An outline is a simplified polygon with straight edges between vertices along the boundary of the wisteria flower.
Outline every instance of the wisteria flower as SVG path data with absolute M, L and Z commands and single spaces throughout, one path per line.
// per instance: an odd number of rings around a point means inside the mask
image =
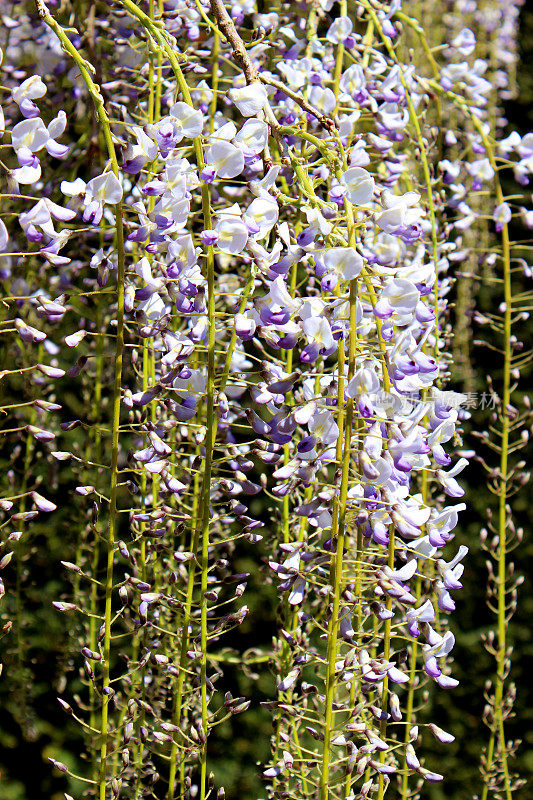
M 376 216 L 376 224 L 386 233 L 408 239 L 413 235 L 414 239 L 419 238 L 421 232 L 420 227 L 421 209 L 417 206 L 421 196 L 416 192 L 407 192 L 402 195 L 397 195 L 386 189 L 382 194 L 381 199 L 386 210 Z
M 252 155 L 257 155 L 264 150 L 268 140 L 268 126 L 263 120 L 257 119 L 247 119 L 243 126 L 235 136 L 233 140 L 238 147 L 242 150 L 245 156 Z
M 211 179 L 216 176 L 226 179 L 234 178 L 242 172 L 244 168 L 244 155 L 241 149 L 228 141 L 222 140 L 213 140 L 213 144 L 208 148 L 205 154 L 205 160 L 207 168 L 210 172 L 209 177 Z M 205 180 L 209 175 L 205 169 L 203 175 Z
M 375 188 L 375 181 L 368 171 L 361 167 L 356 166 L 350 168 L 341 176 L 340 180 L 347 190 L 347 196 L 350 202 L 359 206 L 365 206 L 372 200 Z
M 347 16 L 341 16 L 336 19 L 329 28 L 326 34 L 326 37 L 328 41 L 334 44 L 342 43 L 352 32 L 353 26 L 351 19 Z
M 258 81 L 254 81 L 248 85 L 238 88 L 233 88 L 228 91 L 228 97 L 237 107 L 242 116 L 247 117 L 255 116 L 261 112 L 268 101 L 268 97 L 265 87 Z
M 495 223 L 496 230 L 499 232 L 502 230 L 504 225 L 509 223 L 512 217 L 512 213 L 511 209 L 507 203 L 502 203 L 497 206 L 494 210 L 492 217 Z
M 27 118 L 36 117 L 40 114 L 37 106 L 33 101 L 41 98 L 47 93 L 47 88 L 42 79 L 39 75 L 33 75 L 25 80 L 18 86 L 13 89 L 12 94 L 13 99 L 20 109 L 22 114 Z
M 123 168 L 125 172 L 134 174 L 139 172 L 145 165 L 156 157 L 158 150 L 157 146 L 154 142 L 139 125 L 134 127 L 133 132 L 137 141 L 137 145 L 129 144 L 127 149 L 124 154 L 124 159 Z
M 73 197 L 84 193 L 84 201 L 85 209 L 83 213 L 83 220 L 96 226 L 102 219 L 104 204 L 116 204 L 120 202 L 123 196 L 123 190 L 120 182 L 113 172 L 106 172 L 90 180 L 87 184 L 79 177 L 74 182 L 62 181 L 61 190 L 65 195 Z
M 243 251 L 248 240 L 249 232 L 240 215 L 240 209 L 238 204 L 219 213 L 219 217 L 214 229 L 217 247 L 223 252 L 228 254 L 235 255 Z
M 253 200 L 244 213 L 244 220 L 248 225 L 251 234 L 257 238 L 261 239 L 268 235 L 278 220 L 279 216 L 279 209 L 278 204 L 274 198 L 265 193 L 261 196 Z

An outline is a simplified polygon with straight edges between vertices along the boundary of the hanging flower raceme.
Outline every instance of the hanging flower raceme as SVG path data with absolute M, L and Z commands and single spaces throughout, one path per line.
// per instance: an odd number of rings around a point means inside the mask
M 298 800 L 379 797 L 394 783 L 403 800 L 444 776 L 426 766 L 425 729 L 443 744 L 454 738 L 433 724 L 425 695 L 452 689 L 453 623 L 467 548 L 454 543 L 465 491 L 460 477 L 472 452 L 454 453 L 468 396 L 446 390 L 455 380 L 448 325 L 454 266 L 477 252 L 476 233 L 483 224 L 483 241 L 503 231 L 501 257 L 509 269 L 508 223 L 533 212 L 504 195 L 498 182 L 503 165 L 525 186 L 533 170 L 533 134 L 498 139 L 494 158 L 490 124 L 493 87 L 507 88 L 506 34 L 494 27 L 480 35 L 479 13 L 448 9 L 446 47 L 412 46 L 424 31 L 394 3 L 360 3 L 355 16 L 328 0 L 312 0 L 305 19 L 296 3 L 259 13 L 256 3 L 171 3 L 156 20 L 128 0 L 120 0 L 116 16 L 97 9 L 90 30 L 75 10 L 67 20 L 61 7 L 26 9 L 9 33 L 3 65 L 6 167 L 12 193 L 0 229 L 6 299 L 5 336 L 16 364 L 2 372 L 14 424 L 5 429 L 12 460 L 1 507 L 10 542 L 29 538 L 32 519 L 56 512 L 67 486 L 69 523 L 62 556 L 68 580 L 55 607 L 71 624 L 83 681 L 63 708 L 87 730 L 94 791 L 100 796 L 206 797 L 219 777 L 210 776 L 211 740 L 227 717 L 247 711 L 250 700 L 227 692 L 225 664 L 236 664 L 253 678 L 267 663 L 276 677 L 274 694 L 262 704 L 275 718 L 270 757 L 263 773 L 269 796 Z M 245 562 L 278 592 L 274 639 L 247 651 L 247 636 L 227 636 L 258 611 L 248 599 Z M 501 733 L 496 688 L 491 736 Z M 515 16 L 503 7 L 498 9 L 507 31 Z M 75 390 L 54 386 L 66 373 Z M 499 490 L 515 475 L 502 468 Z M 23 460 L 24 484 L 14 490 Z M 481 58 L 480 41 L 495 51 Z

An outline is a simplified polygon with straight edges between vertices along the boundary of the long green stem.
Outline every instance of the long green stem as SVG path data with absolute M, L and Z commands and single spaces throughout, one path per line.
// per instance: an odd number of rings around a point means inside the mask
M 101 436 L 99 428 L 101 417 L 103 356 L 104 339 L 100 336 L 97 341 L 96 375 L 94 397 L 93 414 L 96 424 L 94 432 L 94 461 L 99 463 L 101 459 Z M 90 610 L 91 616 L 89 620 L 89 646 L 91 650 L 96 650 L 98 632 L 96 616 L 98 601 L 98 584 L 93 582 L 90 589 Z M 90 724 L 93 729 L 97 727 L 97 698 L 93 681 L 89 681 Z M 100 558 L 100 537 L 96 530 L 92 547 L 92 555 L 91 572 L 93 578 L 97 576 Z M 96 317 L 97 330 L 101 329 L 101 306 L 98 302 Z M 96 764 L 97 752 L 94 742 L 91 748 L 91 754 L 94 768 Z
M 148 122 L 152 124 L 160 119 L 162 86 L 162 55 L 160 51 L 154 54 L 149 48 L 148 103 Z M 152 338 L 144 341 L 143 352 L 143 379 L 142 383 L 143 391 L 147 390 L 150 382 L 155 385 L 155 357 Z M 141 798 L 143 770 L 144 744 L 139 735 L 136 748 L 136 781 L 134 799 Z M 147 580 L 146 569 L 146 541 L 144 535 L 145 522 L 141 524 L 141 534 L 139 568 L 139 576 L 143 582 Z M 140 670 L 139 681 L 139 692 L 142 701 L 145 696 L 145 679 L 146 669 L 144 665 Z M 156 505 L 158 493 L 158 480 L 156 474 L 152 478 L 152 503 Z M 141 481 L 141 502 L 145 501 L 147 489 L 147 475 L 144 469 Z M 146 711 L 142 704 L 139 713 L 139 730 L 144 727 Z M 149 0 L 149 15 L 152 21 L 155 17 L 155 0 Z M 153 400 L 150 404 L 152 422 L 156 421 L 156 404 Z M 143 626 L 141 636 L 141 641 L 136 643 L 137 647 L 143 644 L 145 639 L 145 630 Z M 150 197 L 149 210 L 153 210 L 154 200 Z M 148 443 L 144 434 L 143 439 L 143 448 Z M 150 253 L 149 258 L 152 267 L 153 258 Z M 161 2 L 157 4 L 161 12 Z M 154 580 L 154 591 L 156 589 Z
M 106 772 L 108 752 L 108 722 L 110 666 L 112 603 L 115 539 L 117 527 L 118 462 L 122 380 L 122 369 L 124 346 L 124 292 L 125 262 L 122 202 L 115 204 L 116 232 L 116 246 L 118 259 L 117 282 L 117 321 L 115 341 L 114 371 L 112 417 L 112 438 L 110 466 L 109 526 L 106 545 L 107 555 L 105 590 L 104 634 L 102 671 L 102 694 L 100 768 L 98 783 L 99 799 L 105 800 L 106 790 Z M 38 8 L 41 18 L 53 31 L 59 39 L 63 48 L 73 59 L 92 99 L 96 113 L 102 128 L 112 170 L 115 176 L 119 177 L 119 168 L 109 121 L 99 88 L 92 78 L 88 68 L 87 63 L 72 44 L 63 30 L 51 15 L 42 1 L 38 0 Z
M 340 493 L 334 502 L 331 542 L 336 542 L 336 549 L 331 558 L 329 583 L 333 590 L 331 600 L 331 608 L 327 634 L 326 671 L 326 692 L 324 718 L 324 739 L 320 780 L 320 800 L 326 800 L 329 796 L 331 742 L 334 725 L 333 712 L 333 705 L 336 685 L 335 672 L 339 618 L 340 597 L 342 588 L 342 571 L 345 537 L 345 521 L 350 459 L 351 431 L 353 416 L 353 402 L 350 398 L 345 406 L 345 367 L 346 361 L 344 340 L 339 342 L 337 363 L 338 375 L 338 402 L 337 425 L 339 431 L 336 450 L 336 462 L 342 466 Z
M 486 800 L 489 788 L 490 772 L 494 759 L 496 744 L 499 745 L 504 781 L 504 789 L 506 800 L 511 800 L 512 794 L 504 729 L 503 700 L 503 688 L 505 677 L 506 645 L 506 579 L 507 533 L 507 493 L 510 422 L 509 410 L 511 401 L 512 339 L 512 269 L 509 231 L 507 223 L 502 222 L 501 245 L 503 272 L 503 280 L 505 307 L 503 325 L 503 351 L 504 359 L 501 416 L 499 482 L 497 570 L 498 574 L 497 585 L 498 606 L 497 613 L 497 638 L 498 646 L 496 658 L 497 666 L 494 699 L 494 716 L 495 722 L 492 726 L 487 753 L 485 771 L 487 776 L 481 795 L 481 800 Z M 499 206 L 505 201 L 493 148 L 481 121 L 472 112 L 465 101 L 454 93 L 443 89 L 436 81 L 430 81 L 431 87 L 448 98 L 470 118 L 481 139 L 494 174 L 496 202 Z
M 504 788 L 506 799 L 511 800 L 512 793 L 511 788 L 504 728 L 503 703 L 503 691 L 506 667 L 506 572 L 507 518 L 507 487 L 510 422 L 509 409 L 511 401 L 512 336 L 512 299 L 510 243 L 508 225 L 504 222 L 501 234 L 502 240 L 504 293 L 505 304 L 503 333 L 504 344 L 503 387 L 501 413 L 501 451 L 499 473 L 498 544 L 497 560 L 498 568 L 497 590 L 498 596 L 497 631 L 498 648 L 496 657 L 497 665 L 494 699 L 494 713 L 496 725 L 492 727 L 487 754 L 486 770 L 488 774 L 492 765 L 496 740 L 498 740 L 504 778 Z M 477 119 L 474 123 L 481 136 L 495 175 L 494 179 L 497 204 L 503 204 L 504 198 L 492 147 L 480 123 Z M 488 789 L 488 782 L 483 787 L 482 800 L 486 800 Z
M 339 430 L 336 451 L 336 465 L 342 464 L 339 496 L 335 495 L 333 514 L 331 542 L 336 544 L 336 550 L 331 559 L 330 567 L 329 584 L 333 587 L 330 617 L 328 622 L 326 662 L 326 689 L 324 729 L 324 739 L 320 780 L 320 800 L 325 800 L 329 797 L 331 741 L 334 728 L 333 707 L 336 686 L 335 667 L 337 656 L 340 599 L 343 585 L 342 578 L 346 528 L 346 508 L 349 484 L 351 447 L 354 409 L 353 398 L 345 400 L 346 370 L 346 357 L 344 341 L 339 340 L 337 368 L 338 374 L 338 402 L 337 425 Z M 357 337 L 355 321 L 356 317 L 357 279 L 350 281 L 349 303 L 350 307 L 350 330 L 348 364 L 348 380 L 352 377 L 355 371 Z M 355 244 L 355 228 L 351 206 L 346 202 L 345 206 L 349 225 L 350 245 Z
M 342 41 L 338 43 L 336 50 L 336 56 L 334 74 L 334 81 L 333 90 L 335 97 L 335 106 L 334 113 L 336 113 L 339 105 L 339 91 L 344 61 L 344 57 L 345 49 L 344 44 Z M 347 0 L 340 0 L 340 16 L 343 17 L 347 15 Z

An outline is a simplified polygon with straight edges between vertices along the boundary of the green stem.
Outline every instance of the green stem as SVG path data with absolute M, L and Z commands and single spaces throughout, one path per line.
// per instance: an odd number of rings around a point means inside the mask
M 337 646 L 340 600 L 342 585 L 342 571 L 345 536 L 345 520 L 350 457 L 351 432 L 353 416 L 353 401 L 349 399 L 345 409 L 345 350 L 344 341 L 340 340 L 338 350 L 338 403 L 337 424 L 339 431 L 336 452 L 336 462 L 342 465 L 341 484 L 339 497 L 335 496 L 334 504 L 331 541 L 336 543 L 336 549 L 332 556 L 330 566 L 329 584 L 333 589 L 330 618 L 328 622 L 325 683 L 326 687 L 323 754 L 320 781 L 320 800 L 326 800 L 329 796 L 329 779 L 332 735 L 334 727 L 333 706 L 336 685 L 335 674 L 335 664 L 337 656 Z
M 494 716 L 495 722 L 491 727 L 485 770 L 486 780 L 482 791 L 481 800 L 486 800 L 489 788 L 488 784 L 490 771 L 493 763 L 496 744 L 499 744 L 504 782 L 505 800 L 511 800 L 512 795 L 504 728 L 503 705 L 503 689 L 505 677 L 506 645 L 506 582 L 508 465 L 510 426 L 509 409 L 511 401 L 512 337 L 512 286 L 511 281 L 512 269 L 509 231 L 507 223 L 502 223 L 501 244 L 505 308 L 503 323 L 503 351 L 504 355 L 500 445 L 498 526 L 497 579 L 498 608 L 497 615 L 497 638 L 498 646 L 496 658 L 497 666 L 494 699 Z M 453 101 L 471 120 L 481 139 L 493 171 L 496 200 L 498 205 L 504 203 L 505 199 L 499 178 L 498 166 L 491 143 L 483 127 L 483 123 L 473 114 L 464 100 L 452 92 L 443 90 L 437 82 L 431 81 L 430 86 Z
M 334 77 L 334 85 L 333 89 L 335 97 L 335 103 L 334 114 L 337 113 L 339 102 L 339 94 L 340 82 L 344 61 L 344 57 L 345 49 L 344 44 L 342 41 L 337 44 Z M 340 7 L 339 12 L 341 17 L 347 16 L 347 0 L 340 0 Z
M 512 298 L 510 246 L 508 225 L 504 223 L 501 234 L 502 238 L 504 293 L 505 306 L 504 317 L 504 358 L 501 424 L 501 451 L 499 471 L 500 478 L 498 520 L 498 547 L 497 560 L 498 570 L 497 589 L 498 593 L 497 638 L 498 642 L 496 683 L 494 697 L 494 714 L 497 728 L 492 728 L 487 755 L 487 774 L 491 768 L 496 739 L 499 744 L 504 780 L 504 788 L 506 800 L 511 800 L 512 794 L 508 763 L 504 728 L 503 705 L 503 690 L 505 677 L 506 645 L 506 580 L 507 492 L 508 458 L 510 426 L 509 407 L 511 402 L 512 334 Z M 491 145 L 478 120 L 473 123 L 482 137 L 483 143 L 495 174 L 496 201 L 499 205 L 505 201 L 499 178 L 497 166 Z M 486 800 L 488 789 L 488 783 L 484 784 L 481 800 Z
M 106 790 L 106 771 L 108 752 L 108 712 L 110 698 L 106 691 L 109 687 L 110 675 L 111 625 L 115 537 L 118 523 L 117 512 L 119 436 L 121 402 L 122 369 L 124 346 L 124 293 L 125 259 L 122 202 L 115 204 L 116 230 L 116 243 L 118 260 L 117 283 L 117 321 L 115 343 L 113 396 L 112 413 L 112 437 L 110 475 L 109 528 L 106 544 L 107 554 L 105 589 L 104 635 L 102 671 L 102 693 L 100 770 L 98 780 L 99 800 L 105 800 Z M 119 168 L 109 121 L 99 88 L 92 78 L 87 63 L 68 38 L 66 34 L 49 12 L 42 0 L 37 0 L 38 11 L 43 21 L 56 34 L 63 48 L 75 62 L 82 78 L 93 101 L 94 107 L 102 129 L 113 173 L 119 178 Z
M 331 613 L 328 623 L 326 659 L 326 687 L 324 733 L 324 739 L 320 780 L 320 800 L 325 800 L 329 797 L 331 741 L 334 728 L 333 707 L 336 686 L 335 667 L 337 656 L 340 599 L 343 583 L 342 579 L 345 537 L 346 506 L 349 484 L 354 404 L 352 397 L 345 404 L 346 366 L 346 357 L 344 340 L 340 339 L 338 350 L 338 401 L 337 425 L 339 431 L 336 450 L 336 463 L 341 465 L 341 482 L 339 496 L 335 495 L 333 513 L 331 542 L 336 542 L 336 549 L 331 559 L 329 583 L 333 590 Z M 350 281 L 349 303 L 350 307 L 350 327 L 348 369 L 348 380 L 352 377 L 355 371 L 357 337 L 356 324 L 357 279 Z M 349 234 L 350 245 L 355 245 L 355 225 L 351 205 L 346 201 L 345 205 Z

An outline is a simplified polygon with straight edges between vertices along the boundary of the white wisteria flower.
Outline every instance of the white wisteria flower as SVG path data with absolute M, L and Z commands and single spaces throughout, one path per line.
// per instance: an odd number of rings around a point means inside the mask
M 381 199 L 385 209 L 376 219 L 376 224 L 387 233 L 392 234 L 407 225 L 413 224 L 419 221 L 422 212 L 417 206 L 421 195 L 417 192 L 409 191 L 401 195 L 397 195 L 388 190 L 382 192 Z
M 268 141 L 268 126 L 263 120 L 255 119 L 247 119 L 243 126 L 234 138 L 235 143 L 248 154 L 257 155 L 263 151 Z
M 268 99 L 267 93 L 265 88 L 258 80 L 253 82 L 243 87 L 230 89 L 228 92 L 228 97 L 237 107 L 241 114 L 245 117 L 251 117 L 256 115 L 263 110 Z
M 103 207 L 105 203 L 113 205 L 119 203 L 123 196 L 123 189 L 119 180 L 113 172 L 107 172 L 91 179 L 87 184 L 79 177 L 74 182 L 61 181 L 61 190 L 63 194 L 73 197 L 84 193 L 84 201 L 85 209 L 83 215 L 83 221 L 97 225 L 103 216 Z
M 47 87 L 39 75 L 33 75 L 25 80 L 18 86 L 13 89 L 12 94 L 13 100 L 19 107 L 24 116 L 37 116 L 39 112 L 33 100 L 42 98 L 47 93 Z
M 220 213 L 219 217 L 214 229 L 218 248 L 223 252 L 231 255 L 235 255 L 243 251 L 247 243 L 249 232 L 240 215 L 240 207 L 236 204 Z
M 244 170 L 244 156 L 242 150 L 230 142 L 223 140 L 215 140 L 205 153 L 205 161 L 207 166 L 212 168 L 216 176 L 225 179 L 230 179 L 239 175 Z
M 328 41 L 334 44 L 342 43 L 352 33 L 353 27 L 351 19 L 347 16 L 341 16 L 336 19 L 329 28 L 326 35 Z
M 5 252 L 8 244 L 9 236 L 7 229 L 4 222 L 0 218 L 0 252 Z
M 332 272 L 346 280 L 351 280 L 355 278 L 360 274 L 363 267 L 363 260 L 360 254 L 353 247 L 336 247 L 325 251 L 322 260 L 327 270 Z
M 368 171 L 361 167 L 351 167 L 341 176 L 340 181 L 346 187 L 348 200 L 355 205 L 363 206 L 369 203 L 373 198 L 375 186 L 375 181 Z
M 250 229 L 255 228 L 259 229 L 253 234 L 256 238 L 261 239 L 268 235 L 278 220 L 279 214 L 279 210 L 277 202 L 269 195 L 266 193 L 252 200 L 244 215 L 244 219 L 249 225 Z

